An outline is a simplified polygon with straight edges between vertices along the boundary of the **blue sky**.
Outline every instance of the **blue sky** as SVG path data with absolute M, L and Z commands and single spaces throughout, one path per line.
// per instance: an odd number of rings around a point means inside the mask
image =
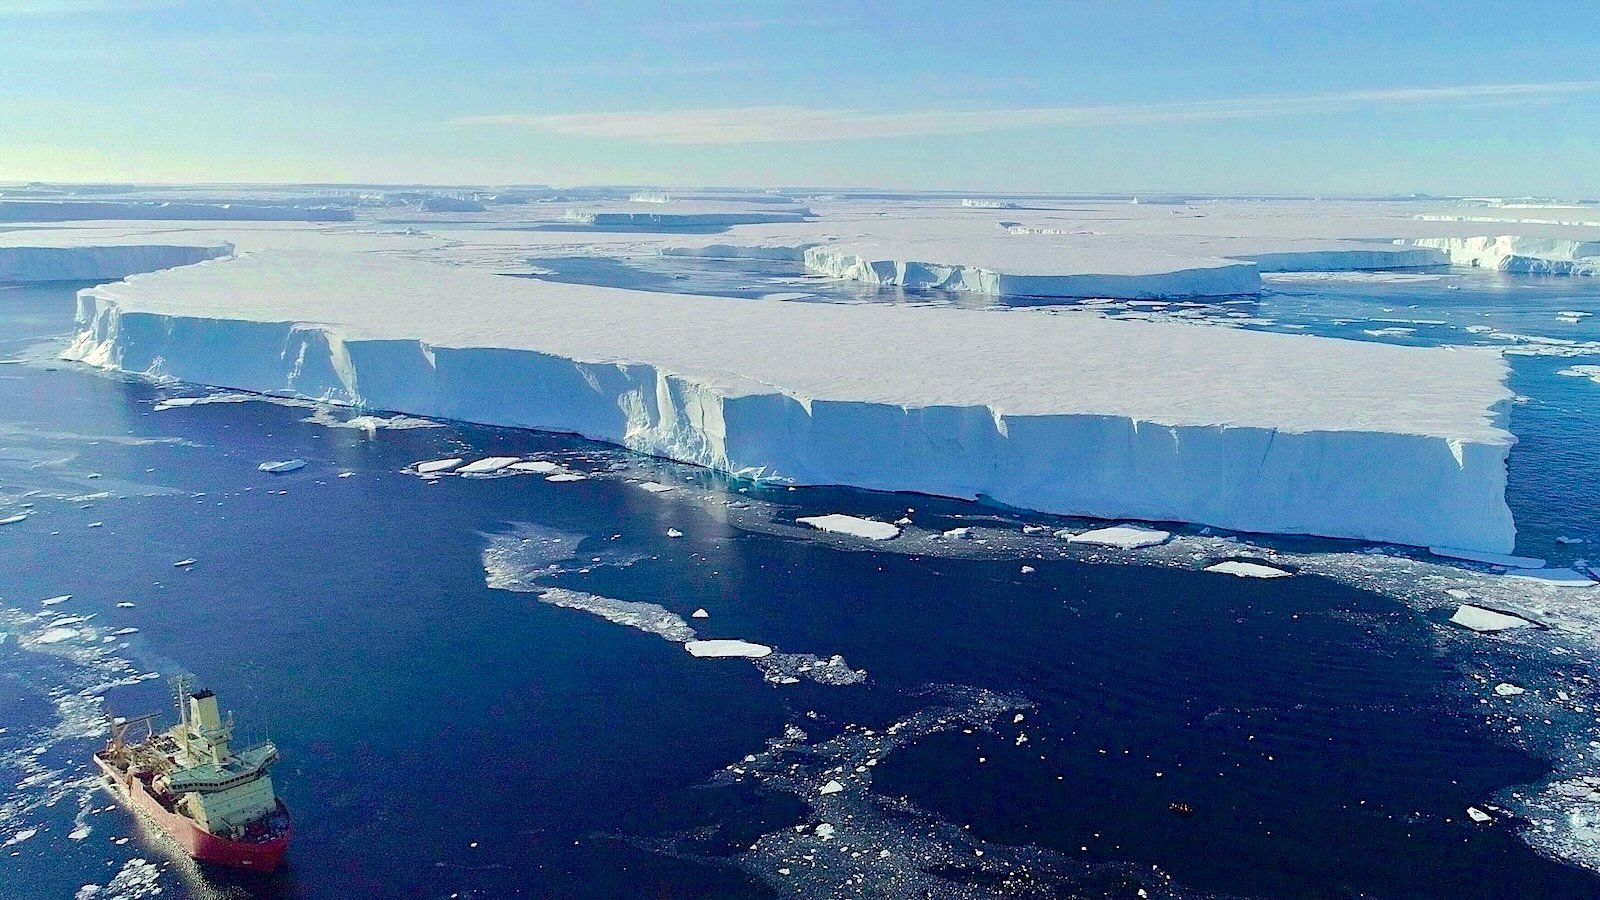
M 1226 193 L 1407 193 L 1600 197 L 1600 21 L 1578 4 L 1435 2 L 951 3 L 493 3 L 241 2 L 0 0 L 0 179 L 156 181 L 311 181 L 888 187 L 980 191 L 1180 191 Z

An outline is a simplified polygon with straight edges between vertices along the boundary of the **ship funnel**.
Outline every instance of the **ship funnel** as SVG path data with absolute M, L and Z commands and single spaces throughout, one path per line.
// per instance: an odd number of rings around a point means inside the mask
M 208 731 L 220 728 L 221 720 L 218 704 L 214 692 L 208 689 L 204 689 L 189 695 L 189 717 L 192 724 L 197 728 L 203 731 Z

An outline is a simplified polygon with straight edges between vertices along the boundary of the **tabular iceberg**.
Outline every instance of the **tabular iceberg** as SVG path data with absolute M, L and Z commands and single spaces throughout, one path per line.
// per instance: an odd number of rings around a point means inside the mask
M 1504 361 L 1493 351 L 1414 348 L 1172 323 L 1126 322 L 1044 312 L 888 305 L 791 304 L 548 283 L 379 253 L 263 251 L 88 289 L 79 294 L 79 332 L 67 356 L 90 364 L 252 391 L 285 391 L 341 403 L 484 423 L 573 432 L 648 453 L 755 478 L 992 499 L 1018 507 L 1109 518 L 1202 523 L 1242 531 L 1312 534 L 1499 552 L 1512 550 L 1515 531 L 1504 497 L 1505 462 L 1514 438 L 1503 426 L 1510 400 Z
M 229 255 L 234 251 L 232 245 L 224 243 L 204 246 L 137 245 L 73 246 L 0 246 L 0 282 L 86 281 L 119 279 L 129 275 L 188 265 Z

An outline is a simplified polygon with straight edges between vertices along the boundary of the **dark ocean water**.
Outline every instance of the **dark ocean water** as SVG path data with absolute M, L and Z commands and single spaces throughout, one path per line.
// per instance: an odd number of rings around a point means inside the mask
M 1464 808 L 1547 776 L 1550 763 L 1491 729 L 1460 700 L 1463 659 L 1435 637 L 1441 625 L 1394 599 L 1309 574 L 1270 582 L 1075 558 L 873 550 L 750 522 L 832 512 L 895 518 L 913 506 L 918 525 L 1053 523 L 962 503 L 837 489 L 761 490 L 569 437 L 463 426 L 367 432 L 304 421 L 312 410 L 253 401 L 154 411 L 156 399 L 203 390 L 115 380 L 65 364 L 0 365 L 0 516 L 28 508 L 28 520 L 0 528 L 0 778 L 7 792 L 0 814 L 0 850 L 0 897 L 72 897 L 86 884 L 103 896 L 405 897 L 594 896 L 692 897 L 1034 890 L 1042 896 L 1163 896 L 1600 897 L 1600 877 L 1536 855 L 1507 820 L 1486 828 L 1464 822 Z M 144 673 L 196 673 L 239 717 L 241 737 L 270 736 L 284 753 L 274 778 L 297 819 L 286 872 L 245 878 L 183 864 L 87 779 L 95 695 L 120 714 L 171 709 L 164 677 L 102 687 Z M 1600 457 L 1600 385 L 1556 372 L 1580 359 L 1516 357 L 1511 498 L 1528 553 L 1572 556 L 1556 535 L 1600 535 L 1593 470 Z M 1249 316 L 1356 334 L 1379 317 L 1439 320 L 1545 335 L 1554 311 L 1600 307 L 1600 289 L 1578 281 L 1485 278 L 1444 283 L 1291 285 L 1249 307 Z M 485 583 L 484 548 L 529 532 L 579 544 L 536 565 L 541 583 L 669 609 L 702 632 L 844 659 L 869 675 L 863 685 L 771 684 L 744 661 L 696 659 L 658 636 Z M 0 290 L 0 358 L 13 358 L 70 329 L 74 284 Z M 401 471 L 419 459 L 493 454 L 548 458 L 595 477 L 559 484 L 535 476 L 427 481 Z M 850 789 L 816 808 L 815 783 L 796 793 L 783 786 L 794 774 L 847 780 Z M 75 640 L 23 646 L 58 617 L 92 615 Z M 865 730 L 898 740 L 855 770 Z M 257 472 L 259 462 L 300 457 L 310 465 L 284 477 Z M 810 841 L 784 863 L 765 849 L 787 833 Z M 1441 342 L 1445 325 L 1382 338 Z M 1600 340 L 1588 319 L 1569 329 L 1573 340 Z M 847 835 L 847 821 L 873 822 L 870 840 Z M 637 487 L 647 477 L 677 488 L 659 496 Z M 814 837 L 819 820 L 839 825 L 839 838 Z

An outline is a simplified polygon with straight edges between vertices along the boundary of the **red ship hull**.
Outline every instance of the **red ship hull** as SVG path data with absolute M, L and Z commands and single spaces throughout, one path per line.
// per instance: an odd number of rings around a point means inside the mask
M 153 822 L 182 847 L 189 856 L 201 862 L 268 873 L 274 871 L 280 866 L 291 836 L 291 831 L 287 826 L 281 835 L 259 842 L 236 841 L 214 835 L 202 829 L 190 818 L 166 809 L 151 793 L 143 780 L 119 772 L 96 755 L 94 760 L 110 781 L 115 793 L 137 811 Z M 287 810 L 279 800 L 279 810 L 287 819 Z

